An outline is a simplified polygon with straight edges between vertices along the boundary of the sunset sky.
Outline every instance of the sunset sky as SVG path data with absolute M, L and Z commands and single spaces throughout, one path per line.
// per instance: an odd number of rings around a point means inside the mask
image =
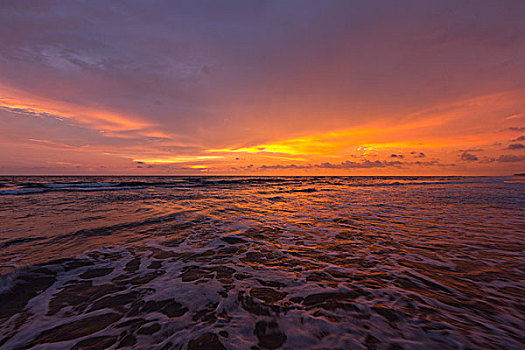
M 0 174 L 153 174 L 192 175 L 207 174 L 240 175 L 402 175 L 411 174 L 506 175 L 525 171 L 525 1 L 437 1 L 45 1 L 2 0 L 0 4 Z

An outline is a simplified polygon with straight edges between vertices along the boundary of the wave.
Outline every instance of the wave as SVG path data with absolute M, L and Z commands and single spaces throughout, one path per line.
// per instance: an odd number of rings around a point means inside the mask
M 459 184 L 492 183 L 499 183 L 505 181 L 501 179 L 492 179 L 490 180 L 481 180 L 459 181 L 435 181 L 413 182 L 401 182 L 383 183 L 361 184 L 353 184 L 347 186 L 358 187 L 369 187 L 392 186 L 413 186 L 436 185 Z
M 37 194 L 52 191 L 80 191 L 84 192 L 95 191 L 134 190 L 159 187 L 164 188 L 179 188 L 218 187 L 242 185 L 246 186 L 255 185 L 293 186 L 297 188 L 282 189 L 286 192 L 299 192 L 312 193 L 326 188 L 326 186 L 357 187 L 409 186 L 427 186 L 460 184 L 491 183 L 505 182 L 509 178 L 488 178 L 476 179 L 468 178 L 463 180 L 459 177 L 346 177 L 307 177 L 301 178 L 297 177 L 283 178 L 262 177 L 248 178 L 202 178 L 175 178 L 168 181 L 129 181 L 75 182 L 33 182 L 15 183 L 10 187 L 6 187 L 4 183 L 0 195 L 20 195 Z M 430 181 L 420 181 L 424 179 L 430 179 Z M 307 188 L 300 188 L 303 184 Z M 317 185 L 321 188 L 312 188 Z
M 20 188 L 18 189 L 4 190 L 0 190 L 0 195 L 19 195 L 30 194 L 46 192 L 46 190 L 44 189 L 38 189 L 24 188 Z
M 30 237 L 26 238 L 19 238 L 15 239 L 5 242 L 0 245 L 0 249 L 3 249 L 13 245 L 23 244 L 26 243 L 39 240 L 43 240 L 47 238 L 45 237 Z
M 80 191 L 84 192 L 89 191 L 100 191 L 123 190 L 142 189 L 151 186 L 158 185 L 145 182 L 75 182 L 73 183 L 26 183 L 22 184 L 17 188 L 13 188 L 0 190 L 0 195 L 16 195 L 35 194 L 53 191 Z
M 118 182 L 105 182 L 107 183 L 101 182 L 103 183 L 56 183 L 42 184 L 43 187 L 50 188 L 74 188 L 78 187 L 82 188 L 101 187 L 113 187 L 118 186 L 122 183 Z

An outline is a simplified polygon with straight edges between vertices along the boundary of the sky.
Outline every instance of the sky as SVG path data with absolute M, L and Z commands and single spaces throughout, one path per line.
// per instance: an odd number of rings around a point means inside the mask
M 525 170 L 525 1 L 495 0 L 299 1 L 199 1 L 98 1 L 2 0 L 0 4 L 0 174 L 261 175 L 508 175 Z

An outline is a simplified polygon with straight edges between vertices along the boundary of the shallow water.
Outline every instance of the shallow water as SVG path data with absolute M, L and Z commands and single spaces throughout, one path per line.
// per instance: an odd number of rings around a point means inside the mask
M 66 349 L 79 348 L 204 349 L 275 349 L 406 349 L 523 348 L 525 323 L 524 301 L 525 185 L 519 178 L 461 177 L 341 177 L 283 178 L 85 177 L 1 177 L 0 188 L 0 348 Z

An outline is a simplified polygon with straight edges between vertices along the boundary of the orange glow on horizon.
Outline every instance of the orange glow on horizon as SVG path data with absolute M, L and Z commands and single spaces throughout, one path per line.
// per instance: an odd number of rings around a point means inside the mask
M 159 158 L 153 158 L 149 159 L 147 158 L 143 158 L 133 159 L 134 162 L 139 162 L 156 164 L 167 163 L 182 163 L 196 161 L 212 160 L 224 158 L 221 156 L 175 156 L 177 157 Z
M 410 114 L 402 118 L 389 116 L 361 125 L 334 131 L 313 133 L 258 144 L 233 146 L 224 148 L 205 148 L 196 143 L 191 145 L 195 150 L 192 155 L 175 155 L 161 148 L 187 148 L 190 144 L 176 141 L 173 134 L 158 129 L 156 125 L 139 116 L 131 116 L 100 109 L 42 98 L 22 93 L 17 97 L 3 97 L 0 101 L 0 110 L 33 116 L 54 117 L 61 122 L 72 120 L 100 133 L 104 137 L 111 137 L 134 142 L 138 139 L 151 138 L 154 143 L 134 143 L 119 147 L 108 147 L 93 145 L 75 146 L 69 143 L 32 137 L 22 140 L 9 142 L 0 140 L 2 144 L 37 145 L 53 150 L 66 150 L 95 157 L 99 155 L 118 158 L 123 161 L 145 163 L 151 166 L 142 168 L 152 169 L 151 165 L 165 165 L 187 163 L 187 169 L 222 171 L 252 171 L 258 167 L 298 164 L 304 166 L 329 162 L 336 164 L 350 160 L 391 161 L 391 154 L 405 156 L 411 152 L 423 150 L 446 163 L 453 163 L 458 160 L 457 150 L 483 147 L 491 149 L 501 140 L 502 135 L 476 125 L 473 118 L 469 123 L 467 115 L 488 114 L 492 110 L 509 106 L 520 106 L 520 99 L 524 93 L 523 89 L 477 97 L 467 100 L 436 106 Z M 483 157 L 472 155 L 467 159 L 477 159 L 488 164 L 499 156 L 495 150 Z M 512 121 L 520 119 L 524 113 L 502 114 L 501 119 Z M 466 134 L 461 132 L 455 126 L 459 121 L 471 128 L 478 128 Z M 78 166 L 78 161 L 56 161 L 52 164 Z M 428 161 L 429 166 L 435 163 Z

